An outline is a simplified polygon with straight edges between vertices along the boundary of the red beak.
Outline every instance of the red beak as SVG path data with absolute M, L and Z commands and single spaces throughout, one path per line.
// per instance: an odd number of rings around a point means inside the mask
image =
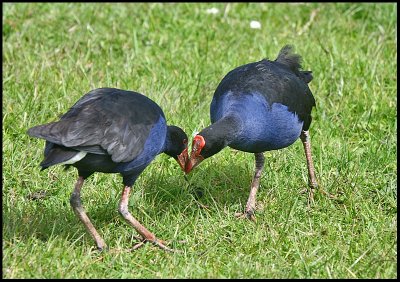
M 186 164 L 185 171 L 186 174 L 190 173 L 191 170 L 201 163 L 204 159 L 205 158 L 200 155 L 196 157 L 194 152 L 192 150 L 191 155 L 191 157 L 190 158 Z
M 182 152 L 177 158 L 178 158 L 177 161 L 179 164 L 182 170 L 186 172 L 186 171 L 185 167 L 187 162 L 189 158 L 188 154 L 188 150 L 186 147 Z
M 193 140 L 192 144 L 192 148 L 190 156 L 186 163 L 185 169 L 185 173 L 187 174 L 204 160 L 204 156 L 200 155 L 201 151 L 205 145 L 205 141 L 203 137 L 199 135 L 196 135 Z

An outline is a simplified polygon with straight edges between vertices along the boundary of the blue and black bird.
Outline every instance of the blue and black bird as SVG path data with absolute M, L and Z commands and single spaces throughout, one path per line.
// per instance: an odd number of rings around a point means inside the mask
M 317 186 L 311 154 L 311 148 L 309 134 L 309 129 L 312 119 L 311 114 L 315 101 L 308 84 L 312 79 L 312 71 L 301 71 L 301 56 L 294 53 L 292 46 L 286 45 L 280 51 L 277 59 L 273 61 L 266 59 L 237 67 L 226 75 L 219 84 L 214 94 L 210 107 L 211 125 L 200 131 L 193 139 L 191 153 L 184 170 L 187 174 L 202 161 L 212 156 L 228 146 L 234 149 L 255 154 L 255 173 L 252 181 L 250 194 L 244 214 L 250 219 L 255 220 L 254 216 L 256 197 L 264 164 L 264 157 L 263 152 L 285 148 L 292 144 L 300 137 L 304 147 L 308 168 L 310 195 L 312 199 L 312 190 Z
M 187 159 L 187 136 L 182 129 L 176 126 L 168 126 L 163 111 L 154 101 L 143 95 L 135 92 L 111 88 L 101 88 L 90 91 L 79 100 L 57 121 L 33 127 L 27 131 L 30 136 L 45 139 L 44 159 L 41 163 L 42 170 L 54 165 L 60 164 L 77 168 L 79 176 L 70 199 L 70 203 L 75 213 L 84 225 L 95 241 L 99 250 L 105 249 L 106 244 L 91 222 L 82 205 L 80 196 L 81 188 L 85 179 L 96 172 L 109 173 L 118 173 L 122 175 L 124 188 L 119 204 L 119 211 L 126 221 L 143 237 L 143 242 L 134 247 L 139 246 L 147 241 L 152 242 L 164 249 L 168 249 L 163 241 L 158 239 L 132 216 L 128 210 L 128 201 L 131 188 L 139 176 L 158 154 L 165 153 L 177 160 L 183 170 Z

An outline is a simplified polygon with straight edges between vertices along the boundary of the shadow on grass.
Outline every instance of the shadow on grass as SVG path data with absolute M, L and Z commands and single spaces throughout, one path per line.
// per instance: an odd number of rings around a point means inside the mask
M 179 171 L 172 176 L 162 175 L 158 177 L 148 177 L 142 181 L 142 187 L 133 186 L 132 193 L 139 191 L 145 193 L 145 197 L 139 199 L 137 204 L 129 207 L 130 213 L 139 220 L 143 216 L 141 210 L 152 218 L 170 217 L 172 213 L 186 213 L 190 209 L 199 209 L 198 201 L 210 206 L 217 205 L 221 211 L 224 206 L 237 205 L 246 203 L 249 194 L 252 172 L 243 171 L 244 167 L 239 165 L 219 166 L 217 170 L 210 164 L 192 173 L 194 177 L 189 177 L 190 184 L 184 180 L 183 174 Z M 26 203 L 19 205 L 27 209 L 3 207 L 3 238 L 7 241 L 19 240 L 26 241 L 33 237 L 45 242 L 52 237 L 68 238 L 72 242 L 79 238 L 84 230 L 83 226 L 73 212 L 68 200 L 56 194 L 44 197 L 37 200 L 24 199 Z M 115 197 L 103 203 L 98 201 L 95 207 L 88 197 L 82 196 L 83 204 L 95 227 L 102 233 L 100 229 L 108 228 L 107 225 L 124 225 L 129 228 L 119 214 L 117 209 L 122 183 L 119 177 L 117 182 L 113 183 L 114 189 L 117 193 Z M 71 180 L 71 193 L 75 180 Z
M 184 175 L 180 172 L 172 177 L 156 178 L 150 178 L 146 183 L 145 191 L 154 198 L 155 203 L 160 202 L 166 205 L 163 207 L 168 210 L 168 206 L 174 206 L 179 211 L 183 211 L 186 209 L 185 202 L 195 199 L 201 202 L 215 203 L 217 205 L 222 207 L 228 205 L 237 204 L 241 202 L 246 202 L 249 195 L 253 171 L 244 171 L 244 164 L 231 164 L 226 166 L 220 165 L 216 167 L 212 164 L 199 167 L 188 175 L 187 174 L 188 182 L 184 180 Z

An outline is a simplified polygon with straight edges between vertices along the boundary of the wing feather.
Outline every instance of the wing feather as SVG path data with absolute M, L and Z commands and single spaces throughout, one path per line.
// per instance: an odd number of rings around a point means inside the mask
M 60 121 L 37 126 L 28 130 L 29 135 L 45 139 L 56 144 L 62 145 L 66 147 L 83 150 L 97 154 L 109 154 L 114 162 L 128 162 L 134 159 L 142 152 L 145 143 L 152 127 L 164 115 L 160 107 L 154 102 L 145 96 L 135 92 L 109 88 L 102 88 L 93 90 L 85 95 L 61 117 Z

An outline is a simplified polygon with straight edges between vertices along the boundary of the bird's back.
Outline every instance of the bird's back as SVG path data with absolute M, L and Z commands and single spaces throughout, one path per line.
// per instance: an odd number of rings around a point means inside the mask
M 28 130 L 29 135 L 46 140 L 45 159 L 43 163 L 47 166 L 63 162 L 77 155 L 82 151 L 88 153 L 77 166 L 84 164 L 83 169 L 87 168 L 95 171 L 112 172 L 117 171 L 106 171 L 115 168 L 118 163 L 128 163 L 138 158 L 142 160 L 144 165 L 152 160 L 163 148 L 167 129 L 164 115 L 160 107 L 150 99 L 145 96 L 135 92 L 111 88 L 101 88 L 90 91 L 78 101 L 63 115 L 59 121 L 37 126 Z M 144 158 L 145 153 L 148 159 Z
M 211 113 L 212 123 L 221 117 L 218 113 L 223 104 L 227 102 L 224 96 L 228 95 L 230 99 L 241 99 L 241 96 L 257 94 L 262 96 L 270 107 L 275 103 L 281 104 L 287 107 L 289 111 L 296 113 L 303 122 L 303 129 L 307 130 L 311 122 L 311 111 L 313 106 L 315 106 L 315 100 L 307 84 L 312 79 L 312 75 L 310 71 L 301 71 L 301 57 L 293 52 L 291 46 L 285 46 L 280 52 L 278 57 L 274 62 L 266 59 L 241 66 L 229 72 L 222 80 L 215 91 L 211 107 Z

